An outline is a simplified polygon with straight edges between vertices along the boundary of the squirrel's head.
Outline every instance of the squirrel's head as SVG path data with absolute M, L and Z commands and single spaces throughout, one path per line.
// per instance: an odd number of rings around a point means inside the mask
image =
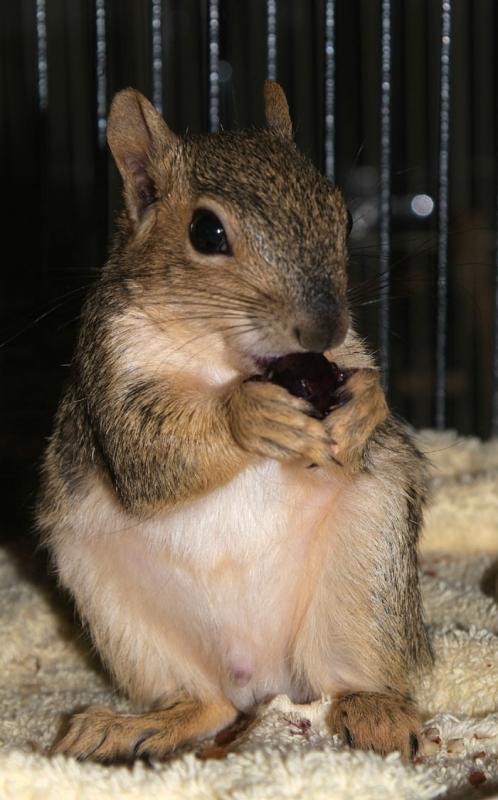
M 274 357 L 301 350 L 322 352 L 343 342 L 350 321 L 347 307 L 346 246 L 350 217 L 341 194 L 294 145 L 287 101 L 280 85 L 267 80 L 264 91 L 267 126 L 264 130 L 226 131 L 211 135 L 176 137 L 150 103 L 134 89 L 123 90 L 114 98 L 108 124 L 108 141 L 124 182 L 125 205 L 124 232 L 117 262 L 143 297 L 187 322 L 193 329 L 219 333 L 231 350 L 252 363 L 263 364 Z

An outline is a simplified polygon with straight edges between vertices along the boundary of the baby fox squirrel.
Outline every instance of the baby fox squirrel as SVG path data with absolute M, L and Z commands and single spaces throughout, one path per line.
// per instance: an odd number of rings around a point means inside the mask
M 108 124 L 108 142 L 124 183 L 125 208 L 111 255 L 86 302 L 70 380 L 61 402 L 43 466 L 37 521 L 62 583 L 72 594 L 100 654 L 120 689 L 152 711 L 124 715 L 96 706 L 74 716 L 54 752 L 104 761 L 145 756 L 161 758 L 178 745 L 215 734 L 259 702 L 281 692 L 300 704 L 327 693 L 334 699 L 327 722 L 350 746 L 415 755 L 421 720 L 408 692 L 417 671 L 430 663 L 431 654 L 422 619 L 416 548 L 426 487 L 426 465 L 403 425 L 389 414 L 374 362 L 351 327 L 347 304 L 347 251 L 348 213 L 340 192 L 296 149 L 285 95 L 278 83 L 265 82 L 266 129 L 177 137 L 141 93 L 127 88 L 114 98 Z M 331 412 L 319 420 L 310 403 L 269 380 L 252 380 L 283 355 L 308 352 L 322 353 L 346 375 Z

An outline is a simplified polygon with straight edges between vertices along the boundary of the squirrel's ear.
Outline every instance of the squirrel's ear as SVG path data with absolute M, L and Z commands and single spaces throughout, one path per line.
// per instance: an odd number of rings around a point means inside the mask
M 282 88 L 277 82 L 270 80 L 266 80 L 264 84 L 264 93 L 265 115 L 268 126 L 271 130 L 286 138 L 292 138 L 292 124 L 289 112 L 289 108 L 285 94 Z
M 123 180 L 125 201 L 132 219 L 138 221 L 146 208 L 153 203 L 157 196 L 154 178 L 154 157 L 166 152 L 177 140 L 153 105 L 137 90 L 129 88 L 119 92 L 114 98 L 109 114 L 107 130 L 107 140 Z

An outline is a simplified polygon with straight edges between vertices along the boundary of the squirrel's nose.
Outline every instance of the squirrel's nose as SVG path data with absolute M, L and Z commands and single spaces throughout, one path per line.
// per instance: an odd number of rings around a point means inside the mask
M 323 352 L 342 343 L 346 335 L 349 323 L 349 315 L 345 310 L 331 318 L 326 316 L 305 318 L 300 319 L 294 328 L 293 332 L 299 344 L 304 350 L 318 352 Z

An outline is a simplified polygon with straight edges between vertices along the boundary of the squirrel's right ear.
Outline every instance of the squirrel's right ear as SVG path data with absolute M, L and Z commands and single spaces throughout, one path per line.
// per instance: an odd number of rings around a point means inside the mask
M 264 84 L 264 93 L 265 115 L 268 126 L 271 130 L 286 138 L 292 138 L 292 122 L 290 117 L 288 103 L 284 92 L 280 84 L 272 80 L 266 80 Z
M 107 124 L 107 140 L 123 180 L 125 201 L 130 215 L 134 221 L 138 221 L 147 207 L 153 203 L 157 196 L 154 166 L 155 158 L 163 154 L 178 141 L 176 135 L 172 133 L 153 105 L 137 90 L 129 88 L 119 92 L 113 99 Z

